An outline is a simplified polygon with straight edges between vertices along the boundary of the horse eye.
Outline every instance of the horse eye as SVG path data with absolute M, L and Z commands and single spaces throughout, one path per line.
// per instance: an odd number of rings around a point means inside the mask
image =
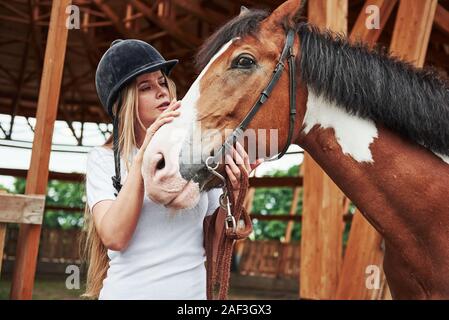
M 239 56 L 234 60 L 233 65 L 232 63 L 233 68 L 239 68 L 248 69 L 252 67 L 256 64 L 255 60 L 252 57 L 248 56 Z

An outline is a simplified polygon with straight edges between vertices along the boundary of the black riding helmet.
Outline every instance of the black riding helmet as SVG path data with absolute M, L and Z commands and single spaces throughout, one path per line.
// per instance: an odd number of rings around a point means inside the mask
M 178 62 L 178 59 L 166 61 L 160 53 L 152 46 L 144 41 L 133 39 L 123 40 L 119 39 L 112 42 L 110 47 L 103 55 L 97 67 L 95 81 L 97 93 L 104 108 L 111 117 L 113 121 L 113 135 L 114 140 L 113 145 L 116 176 L 112 177 L 114 188 L 119 192 L 121 188 L 120 177 L 120 159 L 118 149 L 118 118 L 119 110 L 118 108 L 115 116 L 113 113 L 113 105 L 117 100 L 119 109 L 122 103 L 121 90 L 129 83 L 141 74 L 161 70 L 165 75 L 169 75 L 172 69 Z

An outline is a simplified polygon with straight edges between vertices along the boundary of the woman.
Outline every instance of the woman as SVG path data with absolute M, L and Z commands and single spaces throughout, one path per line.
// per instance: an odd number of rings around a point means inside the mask
M 141 170 L 143 154 L 154 133 L 163 125 L 171 121 L 180 114 L 180 102 L 176 100 L 175 85 L 168 76 L 178 60 L 166 61 L 155 48 L 145 42 L 137 40 L 115 40 L 100 61 L 96 73 L 96 88 L 102 104 L 113 119 L 114 131 L 104 146 L 94 148 L 89 154 L 86 175 L 87 210 L 85 215 L 87 231 L 86 249 L 89 262 L 86 297 L 105 299 L 206 299 L 206 273 L 204 263 L 204 255 L 202 222 L 206 214 L 212 214 L 219 205 L 218 200 L 222 190 L 214 189 L 201 195 L 198 205 L 194 208 L 170 214 L 166 208 L 144 197 L 144 188 Z M 239 170 L 234 160 L 226 164 L 226 171 L 233 183 L 234 190 L 238 189 Z M 246 154 L 240 144 L 233 158 L 241 163 Z M 245 169 L 250 172 L 263 161 L 259 160 L 253 165 L 245 164 Z

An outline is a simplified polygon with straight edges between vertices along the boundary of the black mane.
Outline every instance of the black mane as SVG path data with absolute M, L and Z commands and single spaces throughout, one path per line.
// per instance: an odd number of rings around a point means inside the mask
M 409 64 L 389 56 L 387 52 L 377 49 L 370 49 L 362 44 L 350 44 L 344 37 L 328 31 L 322 32 L 308 24 L 298 23 L 297 30 L 300 40 L 300 55 L 297 60 L 300 79 L 316 94 L 323 96 L 352 114 L 378 122 L 406 137 L 440 154 L 449 155 L 449 85 L 434 70 L 418 69 Z M 217 51 L 226 43 L 236 37 L 241 37 L 258 32 L 260 22 L 270 14 L 265 10 L 252 10 L 244 15 L 235 17 L 216 32 L 201 47 L 196 57 L 197 70 L 203 69 Z
M 386 52 L 378 49 L 372 50 L 361 44 L 349 44 L 345 38 L 328 31 L 322 32 L 316 28 L 309 25 L 302 25 L 298 27 L 301 46 L 301 55 L 298 62 L 298 69 L 303 82 L 316 94 L 321 95 L 343 108 L 348 112 L 364 118 L 368 118 L 380 123 L 406 137 L 434 151 L 449 156 L 449 84 L 430 69 L 418 69 L 407 63 L 392 57 Z
M 269 16 L 269 12 L 264 10 L 250 10 L 244 14 L 237 16 L 228 22 L 207 39 L 205 43 L 201 47 L 198 53 L 197 53 L 195 61 L 197 70 L 202 70 L 222 46 L 234 38 L 239 37 L 243 37 L 250 34 L 256 34 L 259 29 L 259 25 L 262 20 Z

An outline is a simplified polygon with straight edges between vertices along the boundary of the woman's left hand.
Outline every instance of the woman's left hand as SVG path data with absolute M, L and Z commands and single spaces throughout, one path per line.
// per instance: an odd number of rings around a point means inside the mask
M 238 195 L 240 188 L 240 181 L 241 173 L 240 169 L 238 165 L 242 165 L 242 166 L 248 175 L 265 160 L 263 158 L 257 159 L 254 163 L 250 163 L 248 155 L 242 145 L 237 141 L 236 144 L 236 148 L 232 149 L 231 153 L 233 157 L 227 153 L 225 162 L 226 164 L 225 169 L 230 181 L 232 185 L 235 200 Z

